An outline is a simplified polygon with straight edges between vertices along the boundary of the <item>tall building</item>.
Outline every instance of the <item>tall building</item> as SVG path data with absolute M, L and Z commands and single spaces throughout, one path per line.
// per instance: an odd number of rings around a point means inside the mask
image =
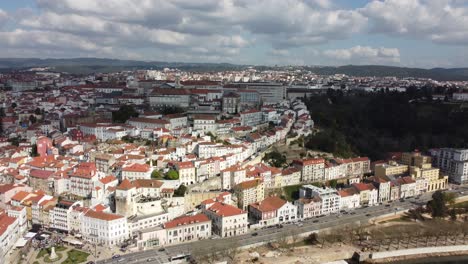
M 441 148 L 441 149 L 432 150 L 431 152 L 433 157 L 433 165 L 439 168 L 444 173 L 448 174 L 450 181 L 459 184 L 468 184 L 468 149 Z

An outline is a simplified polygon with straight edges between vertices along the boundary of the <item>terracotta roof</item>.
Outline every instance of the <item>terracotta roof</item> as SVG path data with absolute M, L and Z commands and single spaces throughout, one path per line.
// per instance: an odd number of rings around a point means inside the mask
M 8 216 L 7 214 L 3 212 L 3 213 L 0 214 L 0 236 L 2 236 L 11 224 L 12 225 L 16 220 L 16 218 Z
M 24 187 L 24 185 L 12 184 L 0 184 L 0 194 L 3 193 L 4 193 L 13 189 L 20 187 Z
M 363 183 L 356 183 L 352 185 L 356 190 L 360 192 L 363 191 L 372 190 L 376 188 L 372 185 L 373 184 L 367 183 L 369 184 Z
M 264 212 L 275 211 L 282 207 L 287 201 L 284 200 L 276 196 L 271 196 L 266 198 L 262 201 L 256 203 L 250 204 L 250 206 L 262 212 Z
M 165 229 L 175 228 L 175 227 L 187 225 L 196 224 L 206 222 L 211 222 L 211 220 L 204 214 L 196 214 L 198 215 L 190 216 L 183 216 L 176 218 L 171 221 L 167 222 L 163 225 Z
M 285 169 L 282 172 L 282 174 L 283 176 L 288 175 L 295 173 L 301 172 L 296 168 L 292 167 L 290 167 Z
M 133 185 L 137 186 L 141 188 L 160 188 L 163 184 L 164 183 L 158 180 L 150 179 L 138 179 L 134 181 L 133 180 Z
M 294 163 L 299 164 L 305 166 L 318 164 L 323 163 L 325 163 L 325 160 L 322 158 L 313 158 L 311 159 L 297 160 L 293 161 Z
M 193 168 L 194 166 L 192 162 L 190 161 L 186 161 L 184 162 L 179 162 L 176 164 L 178 169 L 180 169 Z
M 31 177 L 43 179 L 47 179 L 53 175 L 51 174 L 55 173 L 53 171 L 45 170 L 32 169 L 29 174 Z
M 118 179 L 115 176 L 111 175 L 105 177 L 101 179 L 100 178 L 100 182 L 104 184 L 107 184 L 116 180 Z
M 124 179 L 117 187 L 118 190 L 128 190 L 136 187 L 127 179 Z
M 90 210 L 84 215 L 87 217 L 102 220 L 106 221 L 110 221 L 123 218 L 125 217 L 120 215 L 114 214 L 101 212 Z
M 245 214 L 246 212 L 238 208 L 231 205 L 219 202 L 217 202 L 207 209 L 207 210 L 212 212 L 219 216 L 223 217 L 227 217 L 236 215 Z
M 260 184 L 262 183 L 261 179 L 253 179 L 255 180 L 251 180 L 242 182 L 235 186 L 236 189 L 244 190 L 249 189 L 256 187 Z
M 355 194 L 356 194 L 356 190 L 352 188 L 348 188 L 340 190 L 338 192 L 341 197 L 346 197 L 351 196 Z
M 151 170 L 150 165 L 146 164 L 142 164 L 134 163 L 130 165 L 122 168 L 122 171 L 135 172 L 149 172 Z
M 27 197 L 30 193 L 28 192 L 23 191 L 19 191 L 19 192 L 12 196 L 11 199 L 11 200 L 20 201 L 20 202 Z

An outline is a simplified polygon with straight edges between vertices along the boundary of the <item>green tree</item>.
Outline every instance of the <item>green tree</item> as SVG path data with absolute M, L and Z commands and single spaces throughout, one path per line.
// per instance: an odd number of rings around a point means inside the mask
M 330 187 L 335 188 L 337 187 L 338 181 L 335 179 L 331 180 L 328 182 L 328 183 Z
M 168 180 L 177 180 L 179 179 L 179 175 L 177 171 L 172 169 L 170 170 L 169 170 L 164 178 Z
M 445 217 L 447 214 L 447 208 L 444 197 L 444 193 L 440 191 L 436 191 L 432 196 L 432 200 L 428 202 L 428 208 L 429 208 L 431 212 L 433 217 Z
M 120 107 L 118 111 L 112 112 L 112 118 L 113 122 L 120 123 L 124 123 L 129 119 L 132 117 L 138 117 L 139 114 L 138 113 L 133 106 L 129 105 L 124 105 Z
M 156 169 L 157 170 L 153 170 L 153 172 L 151 174 L 151 178 L 156 179 L 162 179 L 163 177 L 160 171 Z
M 278 167 L 282 167 L 286 165 L 286 156 L 275 150 L 265 154 L 265 155 L 262 160 L 269 163 L 271 166 Z
M 174 192 L 174 196 L 177 197 L 184 197 L 187 191 L 187 187 L 183 184 L 179 186 Z

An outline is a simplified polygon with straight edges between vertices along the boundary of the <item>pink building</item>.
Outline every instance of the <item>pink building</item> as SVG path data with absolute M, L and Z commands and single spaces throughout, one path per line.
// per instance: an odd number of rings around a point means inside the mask
M 48 156 L 53 147 L 52 141 L 50 138 L 44 137 L 39 137 L 37 141 L 37 152 L 40 157 L 43 157 Z

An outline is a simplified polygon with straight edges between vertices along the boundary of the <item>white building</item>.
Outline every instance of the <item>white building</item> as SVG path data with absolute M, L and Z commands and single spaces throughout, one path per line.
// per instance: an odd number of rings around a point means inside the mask
M 193 130 L 196 131 L 213 132 L 212 133 L 216 132 L 217 128 L 216 118 L 213 116 L 198 115 L 193 118 L 193 122 L 194 126 L 193 125 Z
M 468 149 L 441 148 L 442 149 L 432 150 L 433 164 L 440 169 L 443 173 L 448 174 L 450 181 L 459 184 L 468 184 Z
M 209 207 L 204 209 L 204 213 L 212 220 L 212 229 L 214 233 L 222 237 L 228 237 L 240 235 L 245 234 L 247 231 L 248 223 L 247 212 L 244 211 L 236 207 L 224 203 L 216 202 Z
M 81 226 L 82 234 L 84 239 L 90 241 L 91 243 L 102 244 L 106 246 L 114 246 L 119 245 L 129 238 L 129 231 L 127 223 L 127 219 L 123 216 L 115 214 L 100 212 L 89 210 L 83 217 L 82 228 Z
M 181 216 L 163 224 L 163 227 L 166 231 L 166 236 L 164 240 L 160 241 L 160 245 L 173 244 L 187 242 L 191 242 L 210 238 L 212 231 L 212 224 L 210 219 L 204 214 L 198 214 L 193 216 Z
M 351 188 L 347 188 L 345 189 L 339 190 L 338 192 L 341 198 L 340 199 L 340 210 L 347 209 L 352 209 L 360 207 L 360 196 L 358 192 L 355 189 Z
M 147 164 L 143 164 L 133 163 L 122 168 L 122 179 L 128 179 L 131 181 L 138 179 L 151 179 L 151 176 L 152 170 L 151 166 Z
M 7 253 L 8 254 L 20 236 L 21 235 L 19 227 L 19 222 L 18 218 L 11 217 L 7 215 L 6 211 L 0 211 L 0 261 L 4 260 L 8 257 Z
M 184 161 L 186 162 L 180 162 L 176 163 L 176 168 L 179 174 L 179 179 L 180 183 L 185 185 L 189 185 L 193 184 L 197 182 L 197 179 L 196 170 L 193 163 L 189 161 Z
M 75 201 L 60 200 L 62 201 L 58 201 L 54 208 L 51 209 L 49 213 L 49 224 L 50 228 L 56 229 L 62 231 L 67 232 L 71 230 L 70 226 L 70 215 L 74 205 L 82 205 L 80 201 L 74 202 Z
M 240 112 L 241 125 L 244 126 L 249 126 L 253 127 L 263 122 L 263 114 L 262 112 L 258 110 L 253 109 L 251 110 L 245 111 L 241 113 Z
M 337 212 L 340 210 L 340 203 L 341 198 L 337 190 L 332 188 L 322 188 L 311 185 L 306 185 L 300 188 L 299 195 L 300 198 L 312 198 L 316 197 L 320 198 L 322 203 L 321 206 L 321 214 L 325 215 Z

